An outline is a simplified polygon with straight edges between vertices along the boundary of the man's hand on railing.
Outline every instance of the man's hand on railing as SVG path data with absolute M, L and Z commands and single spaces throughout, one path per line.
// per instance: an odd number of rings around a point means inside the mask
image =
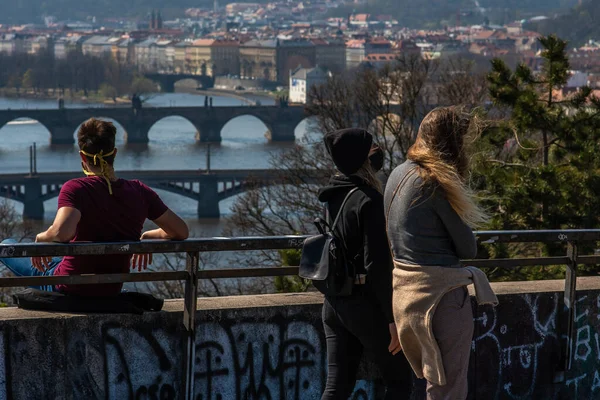
M 39 271 L 43 273 L 47 271 L 52 260 L 52 257 L 45 256 L 43 257 L 32 257 L 31 260 L 32 266 L 36 268 Z
M 138 269 L 138 271 L 146 270 L 148 265 L 152 265 L 153 255 L 150 253 L 146 254 L 134 254 L 131 259 L 131 269 L 133 270 Z
M 32 266 L 42 273 L 46 272 L 49 268 L 52 257 L 48 256 L 42 256 L 40 257 L 32 257 L 31 260 Z M 46 242 L 44 235 L 46 232 L 36 235 L 35 243 L 39 243 Z

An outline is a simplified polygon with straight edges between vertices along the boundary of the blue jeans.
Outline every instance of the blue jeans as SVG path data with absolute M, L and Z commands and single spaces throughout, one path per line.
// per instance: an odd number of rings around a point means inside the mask
M 62 261 L 62 257 L 53 257 L 47 272 L 41 272 L 32 265 L 29 258 L 0 258 L 0 263 L 4 265 L 15 275 L 24 277 L 47 276 L 52 276 L 58 264 Z M 47 291 L 55 291 L 54 285 L 44 285 L 42 286 L 32 286 L 30 288 Z M 11 244 L 18 242 L 12 239 L 11 239 L 2 240 L 2 244 Z

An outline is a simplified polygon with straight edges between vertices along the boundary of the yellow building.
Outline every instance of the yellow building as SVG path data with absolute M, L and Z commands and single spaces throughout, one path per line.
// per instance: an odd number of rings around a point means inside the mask
M 197 75 L 206 75 L 211 76 L 213 75 L 212 66 L 212 44 L 216 41 L 213 39 L 199 39 L 192 42 L 190 46 L 186 47 L 186 62 L 189 67 L 189 73 Z
M 174 53 L 174 60 L 173 64 L 175 73 L 189 73 L 189 67 L 187 63 L 186 52 L 191 42 L 186 41 L 182 41 L 174 45 L 175 48 Z

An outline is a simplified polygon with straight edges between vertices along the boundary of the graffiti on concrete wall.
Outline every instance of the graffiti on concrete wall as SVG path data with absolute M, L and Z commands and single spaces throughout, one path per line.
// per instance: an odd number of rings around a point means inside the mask
M 195 400 L 265 399 L 299 400 L 320 398 L 325 383 L 326 357 L 323 337 L 319 327 L 310 322 L 278 317 L 266 322 L 221 320 L 217 322 L 200 322 L 197 327 L 194 367 L 195 371 Z M 141 327 L 136 328 L 115 323 L 106 323 L 101 326 L 101 340 L 97 343 L 79 339 L 71 341 L 68 353 L 70 375 L 75 398 L 138 399 L 172 400 L 181 398 L 182 366 L 182 342 L 177 333 L 167 334 L 160 326 L 149 329 Z M 373 384 L 362 381 L 357 384 L 352 400 L 373 400 Z
M 534 394 L 534 390 L 546 382 L 548 378 L 553 379 L 548 372 L 548 365 L 556 365 L 558 361 L 558 340 L 556 327 L 559 305 L 558 296 L 541 295 L 522 295 L 518 296 L 504 297 L 498 307 L 479 307 L 475 319 L 475 333 L 473 341 L 471 362 L 475 368 L 470 368 L 477 386 L 475 393 L 493 393 L 493 398 L 530 399 Z M 488 382 L 485 386 L 479 382 Z M 518 324 L 515 317 L 518 314 Z M 543 369 L 544 373 L 539 372 Z
M 564 368 L 561 353 L 563 346 L 567 345 L 566 326 L 566 311 L 561 294 L 527 294 L 515 296 L 503 296 L 501 303 L 497 308 L 478 306 L 475 318 L 475 331 L 471 361 L 472 398 L 509 399 L 529 399 L 534 398 L 557 399 L 565 398 L 600 399 L 600 296 L 580 292 L 576 303 L 575 336 L 571 344 L 573 359 L 571 370 L 564 373 L 564 377 L 558 381 Z
M 162 399 L 181 399 L 183 377 L 183 350 L 181 316 L 173 313 L 160 313 L 141 316 L 101 316 L 65 319 L 54 318 L 0 323 L 0 349 L 4 349 L 0 361 L 0 400 L 8 398 Z M 561 332 L 565 332 L 565 309 L 561 294 L 548 293 L 502 296 L 499 307 L 477 307 L 470 370 L 470 399 L 600 399 L 600 297 L 598 292 L 578 292 L 575 333 L 572 343 L 573 364 L 560 383 L 554 382 L 561 369 L 561 349 L 567 340 Z M 254 315 L 250 309 L 242 311 L 228 310 L 204 318 L 197 323 L 194 360 L 194 391 L 196 400 L 267 399 L 293 400 L 318 399 L 325 385 L 326 359 L 325 341 L 316 307 L 300 314 L 274 313 Z M 359 381 L 352 400 L 374 399 L 374 385 Z
M 324 373 L 325 353 L 320 332 L 310 323 L 282 320 L 277 322 L 259 324 L 250 322 L 228 325 L 221 322 L 200 324 L 196 337 L 195 389 L 198 400 L 243 399 L 311 399 L 319 397 L 324 386 Z

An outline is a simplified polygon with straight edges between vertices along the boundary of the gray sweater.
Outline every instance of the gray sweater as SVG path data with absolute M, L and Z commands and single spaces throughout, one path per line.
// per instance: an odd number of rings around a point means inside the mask
M 384 201 L 386 215 L 391 206 L 387 230 L 390 241 L 394 258 L 400 262 L 411 264 L 437 266 L 460 266 L 459 259 L 470 259 L 475 257 L 477 253 L 477 243 L 471 228 L 464 223 L 446 199 L 442 189 L 431 184 L 423 185 L 423 181 L 415 170 L 416 164 L 411 161 L 406 161 L 392 172 L 386 185 Z M 395 190 L 405 177 L 403 186 L 392 201 L 392 196 Z

